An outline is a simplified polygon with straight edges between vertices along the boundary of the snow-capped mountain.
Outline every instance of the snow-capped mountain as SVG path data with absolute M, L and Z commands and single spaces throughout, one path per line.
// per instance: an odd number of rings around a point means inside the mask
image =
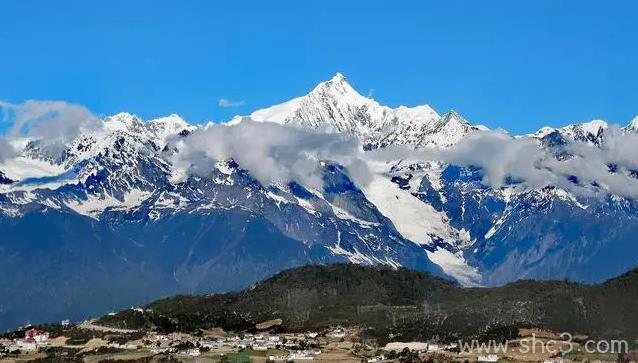
M 333 131 L 351 134 L 361 139 L 367 149 L 383 147 L 388 145 L 439 146 L 451 146 L 467 134 L 477 129 L 452 110 L 441 117 L 428 105 L 409 107 L 390 108 L 360 94 L 350 85 L 342 74 L 337 73 L 332 79 L 321 83 L 305 96 L 299 97 L 287 102 L 254 112 L 249 116 L 252 120 L 274 122 L 286 125 L 293 125 L 305 128 Z
M 146 121 L 125 112 L 106 118 L 68 142 L 55 144 L 36 138 L 13 140 L 19 155 L 0 161 L 0 250 L 7 259 L 0 269 L 0 286 L 9 298 L 0 302 L 0 325 L 6 327 L 29 319 L 44 320 L 87 316 L 94 312 L 138 304 L 164 295 L 187 292 L 204 293 L 239 288 L 284 268 L 311 263 L 344 262 L 405 266 L 453 278 L 465 285 L 495 285 L 523 278 L 571 278 L 593 282 L 616 275 L 638 263 L 638 246 L 632 240 L 638 229 L 638 200 L 609 193 L 604 198 L 579 195 L 558 187 L 522 188 L 514 181 L 500 188 L 484 184 L 481 169 L 434 160 L 423 162 L 396 160 L 390 162 L 368 161 L 373 174 L 365 184 L 357 184 L 348 169 L 334 160 L 321 160 L 319 170 L 321 185 L 296 181 L 267 184 L 231 157 L 198 163 L 199 172 L 176 178 L 176 160 L 189 140 L 205 143 L 200 133 L 211 125 L 191 125 L 177 115 Z M 320 130 L 358 137 L 365 151 L 403 144 L 415 149 L 450 148 L 484 127 L 473 125 L 453 110 L 440 116 L 428 106 L 389 108 L 359 94 L 340 73 L 319 85 L 307 95 L 230 121 L 226 127 L 236 127 L 251 120 L 310 130 Z M 601 120 L 554 129 L 545 128 L 523 138 L 535 141 L 563 161 L 564 145 L 581 144 L 599 147 L 609 126 Z M 634 119 L 622 132 L 636 132 L 638 119 Z M 35 308 L 22 301 L 44 302 Z
M 530 136 L 541 140 L 556 143 L 559 139 L 561 143 L 573 142 L 581 142 L 593 145 L 599 145 L 602 139 L 602 136 L 605 130 L 609 127 L 606 121 L 600 120 L 593 120 L 588 122 L 570 125 L 557 129 L 549 127 L 545 127 Z M 627 127 L 627 129 L 631 129 L 632 125 L 631 122 Z

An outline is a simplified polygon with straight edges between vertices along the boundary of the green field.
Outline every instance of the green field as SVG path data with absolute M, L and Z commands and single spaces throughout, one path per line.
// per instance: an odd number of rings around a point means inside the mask
M 254 353 L 252 349 L 246 349 L 244 350 L 239 352 L 231 353 L 227 354 L 224 359 L 221 360 L 224 361 L 236 363 L 248 363 L 250 362 L 250 358 L 253 354 Z
M 269 349 L 266 351 L 255 351 L 251 349 L 246 349 L 239 352 L 231 353 L 227 354 L 223 360 L 223 361 L 235 363 L 246 363 L 251 361 L 249 357 L 264 357 L 281 355 L 285 355 L 287 351 L 275 349 Z

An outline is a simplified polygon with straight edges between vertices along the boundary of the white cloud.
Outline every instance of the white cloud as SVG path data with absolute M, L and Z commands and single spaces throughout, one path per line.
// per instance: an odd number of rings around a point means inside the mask
M 558 160 L 550 150 L 542 148 L 531 138 L 515 138 L 502 131 L 480 131 L 470 134 L 453 147 L 448 149 L 429 148 L 416 150 L 404 147 L 392 147 L 370 153 L 369 157 L 375 160 L 386 160 L 439 161 L 465 167 L 477 167 L 481 169 L 483 183 L 496 188 L 502 187 L 512 180 L 520 182 L 519 186 L 526 189 L 534 189 L 553 186 L 573 192 L 579 195 L 593 196 L 611 193 L 625 197 L 638 197 L 638 180 L 631 176 L 631 172 L 638 170 L 638 134 L 621 130 L 618 126 L 612 126 L 604 133 L 601 147 L 582 143 L 569 144 L 564 150 L 573 156 L 565 160 Z M 614 165 L 617 171 L 610 173 L 610 165 Z
M 14 104 L 4 101 L 0 101 L 0 109 L 3 113 L 3 121 L 12 124 L 9 133 L 9 137 L 19 137 L 24 136 L 38 138 L 48 143 L 66 142 L 72 140 L 82 132 L 101 127 L 101 123 L 85 106 L 59 101 L 45 101 L 29 100 L 21 104 Z
M 313 187 L 319 187 L 323 184 L 318 172 L 321 161 L 326 160 L 338 162 L 356 174 L 352 177 L 365 183 L 366 171 L 360 158 L 361 150 L 360 144 L 356 139 L 342 135 L 322 133 L 269 123 L 259 123 L 248 120 L 232 126 L 211 124 L 197 130 L 179 142 L 177 146 L 180 152 L 175 154 L 172 161 L 178 177 L 191 174 L 205 176 L 210 175 L 214 161 L 233 159 L 263 184 L 282 183 L 294 180 Z
M 245 105 L 245 101 L 241 100 L 242 101 L 232 101 L 226 98 L 222 98 L 218 100 L 218 106 L 221 107 L 226 108 L 237 107 Z
M 0 113 L 2 117 L 2 122 L 10 124 L 8 132 L 4 137 L 4 146 L 0 140 L 0 159 L 15 156 L 15 150 L 11 147 L 10 140 L 24 137 L 38 141 L 41 151 L 51 156 L 57 155 L 64 149 L 66 144 L 84 132 L 97 129 L 102 127 L 102 122 L 96 117 L 84 106 L 60 101 L 45 101 L 29 100 L 19 104 L 15 104 L 0 100 Z
M 178 176 L 190 175 L 207 176 L 212 171 L 214 162 L 218 160 L 234 159 L 263 184 L 269 184 L 294 180 L 313 187 L 322 186 L 318 163 L 323 160 L 333 161 L 345 166 L 353 179 L 362 187 L 370 180 L 370 163 L 380 161 L 385 163 L 399 160 L 418 161 L 439 161 L 465 167 L 477 167 L 481 169 L 484 184 L 498 189 L 515 180 L 519 188 L 532 189 L 554 186 L 585 196 L 605 195 L 609 192 L 626 197 L 638 197 L 638 181 L 629 174 L 638 169 L 638 134 L 625 132 L 613 126 L 606 131 L 601 147 L 577 143 L 567 147 L 566 151 L 574 156 L 566 160 L 558 160 L 550 150 L 540 147 L 534 139 L 513 137 L 503 131 L 479 131 L 471 134 L 449 149 L 435 148 L 414 149 L 403 146 L 396 146 L 364 153 L 356 139 L 339 134 L 315 132 L 271 123 L 258 123 L 247 120 L 233 126 L 209 125 L 194 132 L 178 144 L 179 151 L 172 160 Z M 611 174 L 608 167 L 613 164 L 618 168 L 617 172 Z
M 14 157 L 16 155 L 16 151 L 15 150 L 5 136 L 0 136 L 0 162 L 2 162 L 7 159 Z
M 638 180 L 633 176 L 638 170 L 638 133 L 626 131 L 612 125 L 604 132 L 601 147 L 580 143 L 569 144 L 564 150 L 572 156 L 565 160 L 558 160 L 550 150 L 540 147 L 535 140 L 527 137 L 515 138 L 503 131 L 478 131 L 470 134 L 450 149 L 425 148 L 416 150 L 406 147 L 395 147 L 364 153 L 357 139 L 343 135 L 304 130 L 271 123 L 258 123 L 247 120 L 233 126 L 212 124 L 195 130 L 190 136 L 177 141 L 179 152 L 172 157 L 177 175 L 207 175 L 212 169 L 213 163 L 218 160 L 234 159 L 264 184 L 296 180 L 312 186 L 322 185 L 318 170 L 323 159 L 343 164 L 359 185 L 366 184 L 370 175 L 368 161 L 394 161 L 402 159 L 417 161 L 439 160 L 454 165 L 480 167 L 484 184 L 500 188 L 515 179 L 521 188 L 534 189 L 552 185 L 582 195 L 604 195 L 608 192 L 627 197 L 638 197 Z M 12 140 L 24 137 L 40 140 L 41 151 L 55 155 L 80 134 L 103 127 L 103 123 L 84 106 L 58 101 L 30 101 L 18 105 L 0 100 L 0 121 L 11 123 L 7 134 L 0 137 L 0 161 L 16 155 Z M 239 104 L 225 100 L 226 104 Z

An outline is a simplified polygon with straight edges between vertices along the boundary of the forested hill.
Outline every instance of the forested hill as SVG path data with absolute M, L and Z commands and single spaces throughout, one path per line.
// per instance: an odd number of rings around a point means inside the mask
M 115 315 L 102 318 L 101 324 L 120 327 L 157 329 L 163 331 L 191 331 L 214 326 L 232 330 L 254 330 L 257 323 L 273 319 L 282 319 L 284 330 L 317 330 L 336 325 L 361 327 L 372 336 L 385 339 L 390 334 L 408 339 L 428 339 L 434 337 L 446 339 L 485 335 L 503 328 L 530 326 L 589 335 L 595 337 L 619 337 L 627 339 L 638 337 L 638 329 L 635 318 L 638 314 L 638 268 L 598 285 L 588 285 L 565 281 L 541 281 L 523 280 L 495 288 L 462 288 L 455 283 L 429 274 L 401 268 L 373 267 L 348 264 L 308 266 L 287 270 L 241 291 L 207 296 L 178 296 L 162 299 L 145 306 L 143 313 L 138 310 L 125 310 Z

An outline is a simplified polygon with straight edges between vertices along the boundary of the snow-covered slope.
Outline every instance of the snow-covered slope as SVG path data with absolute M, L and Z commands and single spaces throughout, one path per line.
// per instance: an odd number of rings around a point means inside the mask
M 454 248 L 459 240 L 459 233 L 450 225 L 444 212 L 437 211 L 431 206 L 418 199 L 409 192 L 401 189 L 384 176 L 378 176 L 364 188 L 364 192 L 366 196 L 379 210 L 385 216 L 389 218 L 402 236 L 422 246 L 432 262 L 438 265 L 449 275 L 455 278 L 465 286 L 474 286 L 480 284 L 480 275 L 476 269 L 469 266 L 465 260 L 461 251 Z

